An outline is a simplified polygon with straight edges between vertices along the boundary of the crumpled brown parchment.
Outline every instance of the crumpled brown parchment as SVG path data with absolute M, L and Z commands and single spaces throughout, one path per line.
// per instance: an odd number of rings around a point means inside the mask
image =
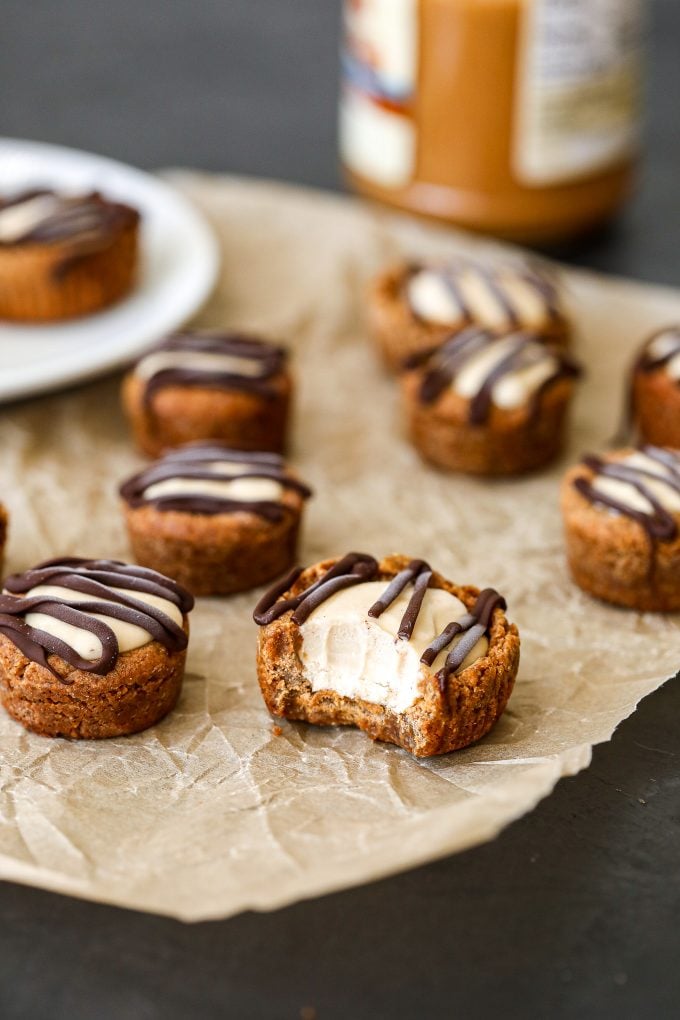
M 200 602 L 193 615 L 187 680 L 179 708 L 161 724 L 137 737 L 94 743 L 74 743 L 31 736 L 0 712 L 0 877 L 80 896 L 191 920 L 228 916 L 246 908 L 268 909 L 398 871 L 487 840 L 549 793 L 558 779 L 588 765 L 592 744 L 606 740 L 641 699 L 675 673 L 680 663 L 679 618 L 639 615 L 594 603 L 568 582 L 564 561 L 556 491 L 561 470 L 585 448 L 596 448 L 612 433 L 619 411 L 625 365 L 648 330 L 680 317 L 680 293 L 571 271 L 564 274 L 579 327 L 578 350 L 589 371 L 578 400 L 568 455 L 550 471 L 521 481 L 485 482 L 437 473 L 422 465 L 404 438 L 396 385 L 384 375 L 367 342 L 362 323 L 362 292 L 369 275 L 402 252 L 430 253 L 483 243 L 403 220 L 344 198 L 278 185 L 177 173 L 173 179 L 203 209 L 219 233 L 223 250 L 222 282 L 199 322 L 260 330 L 288 341 L 295 352 L 298 393 L 292 460 L 317 492 L 309 507 L 300 558 L 305 562 L 356 548 L 379 556 L 395 551 L 425 558 L 454 581 L 496 586 L 505 594 L 522 636 L 522 670 L 507 712 L 490 736 L 474 748 L 426 762 L 348 729 L 321 729 L 284 722 L 278 736 L 261 700 L 254 672 L 255 628 L 250 615 L 257 594 Z M 56 553 L 125 558 L 129 555 L 117 504 L 116 484 L 141 463 L 131 448 L 119 408 L 117 378 L 0 410 L 1 497 L 13 513 L 7 570 L 19 570 Z

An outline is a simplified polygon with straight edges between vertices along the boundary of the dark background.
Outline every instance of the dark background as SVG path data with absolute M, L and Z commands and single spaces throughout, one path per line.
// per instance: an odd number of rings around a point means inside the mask
M 325 1020 L 450 1017 L 677 1017 L 680 1013 L 680 733 L 680 681 L 649 697 L 609 744 L 596 749 L 590 770 L 560 784 L 554 794 L 492 844 L 392 879 L 276 912 L 193 926 L 80 902 L 13 885 L 0 884 L 0 1017 L 7 1020 L 135 1020 L 143 1018 L 299 1018 Z M 149 168 L 177 165 L 281 178 L 329 188 L 340 186 L 334 150 L 339 0 L 17 0 L 0 0 L 0 133 L 86 148 Z M 615 227 L 571 250 L 572 261 L 657 282 L 678 284 L 680 271 L 680 2 L 653 0 L 646 156 L 638 196 Z

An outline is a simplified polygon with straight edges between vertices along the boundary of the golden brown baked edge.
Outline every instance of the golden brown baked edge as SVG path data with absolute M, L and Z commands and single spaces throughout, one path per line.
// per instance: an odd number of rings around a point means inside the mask
M 121 653 L 115 668 L 104 676 L 77 669 L 56 655 L 49 656 L 48 663 L 67 683 L 54 676 L 48 669 L 29 659 L 4 635 L 0 633 L 0 700 L 8 714 L 27 729 L 40 735 L 73 739 L 100 739 L 132 734 L 148 728 L 158 722 L 174 708 L 180 695 L 184 674 L 186 651 L 171 652 L 155 641 L 128 652 Z M 188 621 L 185 617 L 183 627 L 188 635 Z

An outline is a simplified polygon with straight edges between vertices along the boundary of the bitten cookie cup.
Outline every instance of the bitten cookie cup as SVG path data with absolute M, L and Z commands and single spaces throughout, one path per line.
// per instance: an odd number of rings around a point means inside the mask
M 122 394 L 123 405 L 139 449 L 154 458 L 167 450 L 194 441 L 218 439 L 235 449 L 282 452 L 286 446 L 293 384 L 287 365 L 287 352 L 283 347 L 239 334 L 201 333 L 182 333 L 170 337 L 142 358 L 124 380 Z
M 402 264 L 392 268 L 377 277 L 370 288 L 368 311 L 370 332 L 385 362 L 393 370 L 399 370 L 409 357 L 436 346 L 454 334 L 472 325 L 500 333 L 521 329 L 535 333 L 545 342 L 565 347 L 570 341 L 571 326 L 562 306 L 560 290 L 553 278 L 533 265 L 511 264 L 485 264 L 468 259 L 458 258 L 446 263 L 422 263 Z
M 195 595 L 226 595 L 256 587 L 286 572 L 295 560 L 304 505 L 311 492 L 287 467 L 279 454 L 235 451 L 219 443 L 196 443 L 173 451 L 124 483 L 120 489 L 127 528 L 135 559 L 177 580 Z
M 645 445 L 637 450 L 626 449 L 600 456 L 588 456 L 566 474 L 562 486 L 561 498 L 568 563 L 573 579 L 587 593 L 612 604 L 644 611 L 670 612 L 680 610 L 680 452 Z
M 319 725 L 355 725 L 374 739 L 393 743 L 418 757 L 443 754 L 469 745 L 487 734 L 504 711 L 518 671 L 520 643 L 517 630 L 504 616 L 505 601 L 495 591 L 455 585 L 431 570 L 425 562 L 393 555 L 379 563 L 369 555 L 352 553 L 340 559 L 331 559 L 290 575 L 261 600 L 253 616 L 260 627 L 257 657 L 258 679 L 266 706 L 274 715 Z
M 631 411 L 632 423 L 643 442 L 680 449 L 680 325 L 664 329 L 654 334 L 643 347 L 634 365 L 631 386 Z
M 100 739 L 135 733 L 154 725 L 175 707 L 182 687 L 189 630 L 188 617 L 194 598 L 172 580 L 155 572 L 115 561 L 71 558 L 46 562 L 22 574 L 5 579 L 5 592 L 0 597 L 0 699 L 7 712 L 27 729 L 41 735 L 74 739 Z
M 48 190 L 27 191 L 0 202 L 0 318 L 13 321 L 42 322 L 62 320 L 94 313 L 122 299 L 134 285 L 138 261 L 139 212 L 130 206 L 109 200 L 97 192 L 77 196 L 61 195 Z
M 437 348 L 412 357 L 402 379 L 402 389 L 411 440 L 423 458 L 441 469 L 490 476 L 516 475 L 541 468 L 559 455 L 563 447 L 569 408 L 580 370 L 576 363 L 558 348 L 549 347 L 530 334 L 512 333 L 500 337 L 487 331 L 470 328 L 453 337 Z

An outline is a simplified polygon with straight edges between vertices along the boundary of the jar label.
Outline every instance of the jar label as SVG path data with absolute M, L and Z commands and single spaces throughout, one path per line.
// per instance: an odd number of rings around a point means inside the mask
M 340 147 L 343 160 L 347 167 L 358 174 L 387 187 L 398 187 L 407 184 L 414 173 L 416 140 L 411 109 L 417 74 L 417 0 L 347 0 L 344 6 L 343 82 L 340 109 Z
M 643 37 L 643 0 L 532 0 L 526 5 L 521 31 L 514 156 L 515 172 L 526 184 L 554 184 L 602 170 L 631 154 L 636 144 L 640 113 L 641 58 Z

